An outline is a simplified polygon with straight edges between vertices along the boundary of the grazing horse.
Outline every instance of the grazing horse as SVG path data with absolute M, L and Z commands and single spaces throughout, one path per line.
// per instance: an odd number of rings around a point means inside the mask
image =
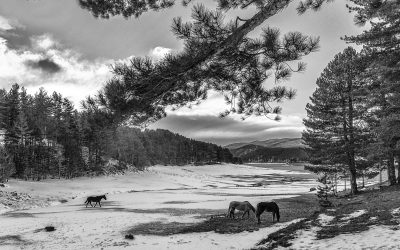
M 87 208 L 88 204 L 90 204 L 93 208 L 92 202 L 95 202 L 94 208 L 95 207 L 97 203 L 98 203 L 101 208 L 101 202 L 100 204 L 101 199 L 107 200 L 106 196 L 104 195 L 100 195 L 102 196 L 89 196 L 85 202 Z
M 256 216 L 258 220 L 258 224 L 260 224 L 260 217 L 261 215 L 264 211 L 268 212 L 272 212 L 273 218 L 273 223 L 276 215 L 278 223 L 279 222 L 280 216 L 279 209 L 278 205 L 274 202 L 261 202 L 257 204 Z
M 234 214 L 235 210 L 236 209 L 240 211 L 244 211 L 242 217 L 242 219 L 247 212 L 248 215 L 248 219 L 249 217 L 249 213 L 251 209 L 254 213 L 256 212 L 254 207 L 247 201 L 242 202 L 236 201 L 231 201 L 229 205 L 228 212 L 226 216 L 227 218 L 229 215 L 229 218 L 235 218 Z

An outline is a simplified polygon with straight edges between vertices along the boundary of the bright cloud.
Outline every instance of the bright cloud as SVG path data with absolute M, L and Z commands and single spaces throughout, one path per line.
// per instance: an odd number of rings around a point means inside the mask
M 13 28 L 9 22 L 8 19 L 4 18 L 5 17 L 0 16 L 0 30 L 9 30 Z
M 151 50 L 150 49 L 149 56 L 156 60 L 161 60 L 163 58 L 168 54 L 172 52 L 172 49 L 158 46 Z

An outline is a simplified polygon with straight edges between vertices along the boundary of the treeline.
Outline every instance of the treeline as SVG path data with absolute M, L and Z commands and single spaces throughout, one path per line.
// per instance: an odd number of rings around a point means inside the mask
M 290 148 L 271 148 L 255 145 L 246 145 L 237 149 L 231 149 L 231 152 L 236 156 L 240 157 L 243 162 L 303 162 L 308 160 L 308 157 L 305 151 L 305 149 L 301 148 L 294 147 Z
M 66 178 L 72 178 L 93 173 L 100 174 L 110 167 L 107 161 L 111 158 L 118 160 L 119 164 L 106 171 L 119 171 L 131 166 L 139 169 L 154 164 L 177 164 L 217 162 L 233 162 L 238 160 L 233 158 L 228 149 L 224 149 L 212 144 L 192 140 L 165 130 L 150 130 L 142 131 L 138 129 L 117 126 L 118 122 L 114 120 L 115 115 L 101 108 L 89 98 L 82 103 L 83 109 L 78 112 L 74 107 L 71 101 L 56 92 L 50 95 L 42 88 L 34 95 L 28 94 L 25 88 L 15 83 L 8 92 L 4 89 L 0 89 L 0 130 L 2 140 L 0 150 L 0 179 L 11 175 L 18 178 L 38 180 L 49 177 Z

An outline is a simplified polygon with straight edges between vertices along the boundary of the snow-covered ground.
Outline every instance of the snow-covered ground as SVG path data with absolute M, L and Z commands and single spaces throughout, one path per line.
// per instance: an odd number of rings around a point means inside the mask
M 0 215 L 0 249 L 117 249 L 125 247 L 131 249 L 238 249 L 249 248 L 268 235 L 290 223 L 281 223 L 253 232 L 244 232 L 236 234 L 220 234 L 213 232 L 178 234 L 168 236 L 136 235 L 134 240 L 123 239 L 126 231 L 139 224 L 154 222 L 167 223 L 171 222 L 188 223 L 200 222 L 206 219 L 199 211 L 203 209 L 225 211 L 232 200 L 247 200 L 254 204 L 263 201 L 293 196 L 308 192 L 310 188 L 317 185 L 314 179 L 303 172 L 271 169 L 253 166 L 223 164 L 225 165 L 191 166 L 180 167 L 172 166 L 154 166 L 143 172 L 125 174 L 127 175 L 77 178 L 72 180 L 48 180 L 40 182 L 10 181 L 7 188 L 1 189 L 10 192 L 27 193 L 31 196 L 46 200 L 54 206 L 7 212 Z M 107 194 L 107 201 L 102 202 L 103 208 L 84 208 L 85 196 Z M 57 229 L 53 232 L 44 232 L 43 228 L 51 225 Z M 295 178 L 301 176 L 301 181 L 286 182 L 288 176 Z M 60 203 L 64 199 L 69 201 L 65 203 Z M 3 205 L 2 210 L 8 210 Z

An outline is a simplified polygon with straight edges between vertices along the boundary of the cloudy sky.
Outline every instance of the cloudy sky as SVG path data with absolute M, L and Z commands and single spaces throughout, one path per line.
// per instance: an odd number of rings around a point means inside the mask
M 182 48 L 182 43 L 175 38 L 170 31 L 170 25 L 173 17 L 180 16 L 189 21 L 191 10 L 178 5 L 174 8 L 154 13 L 147 13 L 138 19 L 124 19 L 119 17 L 108 20 L 95 19 L 90 13 L 79 8 L 76 0 L 0 0 L 0 88 L 8 88 L 15 82 L 27 88 L 29 93 L 34 93 L 42 86 L 49 92 L 57 91 L 74 101 L 76 107 L 79 108 L 79 101 L 89 95 L 93 95 L 100 89 L 110 76 L 110 65 L 119 61 L 125 61 L 132 57 L 148 55 L 158 60 L 166 53 L 178 51 Z M 340 52 L 348 45 L 339 38 L 345 35 L 359 34 L 362 29 L 354 25 L 352 16 L 345 7 L 346 1 L 338 0 L 326 6 L 319 12 L 309 12 L 301 16 L 297 15 L 295 9 L 298 1 L 294 1 L 286 10 L 263 23 L 263 27 L 279 27 L 282 34 L 291 31 L 300 31 L 306 35 L 320 36 L 321 46 L 319 51 L 304 58 L 308 68 L 305 73 L 296 74 L 285 85 L 298 89 L 296 100 L 281 104 L 283 108 L 282 121 L 277 122 L 265 117 L 251 117 L 244 121 L 234 115 L 221 120 L 217 115 L 224 111 L 226 107 L 222 98 L 216 93 L 211 92 L 208 100 L 198 106 L 168 112 L 169 116 L 150 126 L 152 128 L 165 128 L 189 137 L 224 145 L 233 142 L 259 140 L 287 137 L 299 137 L 303 129 L 302 120 L 305 116 L 305 106 L 316 86 L 315 81 L 319 74 L 336 53 Z M 227 13 L 227 19 L 239 15 L 245 17 L 253 14 L 254 10 L 250 9 L 245 11 Z M 213 0 L 199 1 L 210 7 L 214 6 Z M 252 33 L 257 34 L 259 28 Z

